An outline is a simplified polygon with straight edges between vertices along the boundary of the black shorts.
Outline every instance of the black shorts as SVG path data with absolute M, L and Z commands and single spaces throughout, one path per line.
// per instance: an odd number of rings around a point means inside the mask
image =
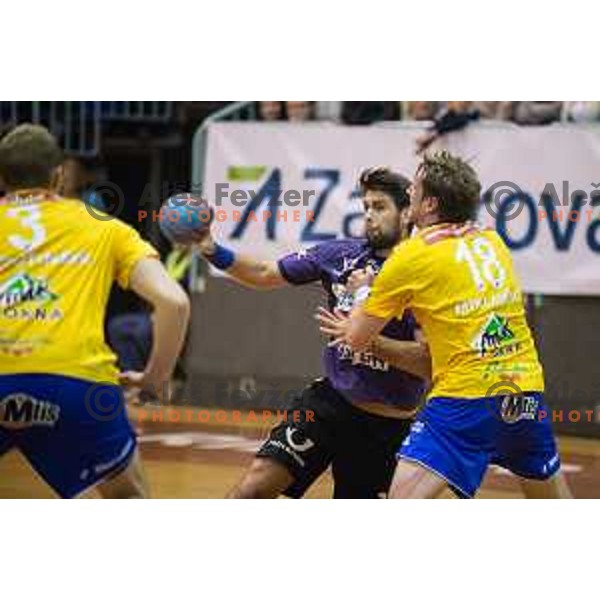
M 272 458 L 285 466 L 294 478 L 294 483 L 284 492 L 287 497 L 300 498 L 315 480 L 331 465 L 334 482 L 334 498 L 375 498 L 388 491 L 396 465 L 396 454 L 411 427 L 412 419 L 397 419 L 377 416 L 358 409 L 350 403 L 325 380 L 317 380 L 287 407 L 286 419 L 273 428 L 268 439 L 257 453 L 258 457 Z

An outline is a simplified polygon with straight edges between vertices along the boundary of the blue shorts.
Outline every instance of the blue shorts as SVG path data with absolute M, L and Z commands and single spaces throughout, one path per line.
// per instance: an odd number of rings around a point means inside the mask
M 504 467 L 520 477 L 539 480 L 548 479 L 560 469 L 560 461 L 543 394 L 537 393 L 525 393 L 521 396 L 503 396 L 475 399 L 439 398 L 431 399 L 418 415 L 409 435 L 398 452 L 398 458 L 418 463 L 445 479 L 456 494 L 462 497 L 473 497 L 480 485 L 489 465 L 494 464 Z
M 0 375 L 0 456 L 14 448 L 20 450 L 34 469 L 62 498 L 75 497 L 125 468 L 131 459 L 136 447 L 135 435 L 127 419 L 122 391 L 118 386 L 94 383 L 73 378 L 51 375 L 32 374 L 28 375 Z

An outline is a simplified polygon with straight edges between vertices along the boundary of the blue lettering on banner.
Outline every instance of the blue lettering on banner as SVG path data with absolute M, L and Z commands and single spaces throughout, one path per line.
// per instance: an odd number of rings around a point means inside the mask
M 567 252 L 571 249 L 577 227 L 582 227 L 586 195 L 576 192 L 571 195 L 571 203 L 563 209 L 561 205 L 557 206 L 553 194 L 544 190 L 538 203 L 530 193 L 520 191 L 507 196 L 497 204 L 496 230 L 511 251 L 520 251 L 532 246 L 535 242 L 541 227 L 548 227 L 555 249 L 560 252 Z M 305 181 L 320 180 L 324 185 L 317 194 L 312 212 L 312 220 L 307 220 L 300 233 L 300 243 L 318 243 L 342 237 L 347 238 L 363 237 L 361 222 L 365 214 L 357 209 L 343 215 L 340 231 L 325 231 L 320 229 L 328 202 L 340 182 L 340 170 L 310 167 L 303 171 Z M 274 168 L 256 194 L 250 193 L 251 199 L 245 207 L 230 236 L 234 240 L 242 239 L 250 222 L 257 220 L 248 218 L 262 207 L 270 214 L 264 219 L 266 240 L 277 240 L 277 221 L 278 207 L 282 207 L 282 169 Z M 600 253 L 600 221 L 596 218 L 591 221 L 587 220 L 586 242 L 591 252 Z M 518 234 L 508 229 L 514 207 L 518 202 L 522 205 L 524 229 Z M 360 192 L 353 187 L 348 200 L 352 201 L 360 197 Z M 593 195 L 591 206 L 598 204 L 598 194 Z
M 266 181 L 256 194 L 251 194 L 252 199 L 246 206 L 237 224 L 230 235 L 230 239 L 242 239 L 250 221 L 249 216 L 256 213 L 263 202 L 267 202 L 266 209 L 270 214 L 265 221 L 266 227 L 266 239 L 271 240 L 277 240 L 277 207 L 283 204 L 281 200 L 282 193 L 281 172 L 280 168 L 275 168 Z M 304 171 L 305 180 L 320 179 L 325 180 L 325 186 L 317 197 L 313 212 L 312 220 L 307 220 L 300 237 L 301 242 L 321 242 L 337 238 L 338 234 L 334 232 L 317 232 L 317 225 L 334 188 L 339 184 L 340 176 L 339 170 L 309 168 Z
M 590 248 L 593 252 L 600 253 L 600 242 L 597 238 L 596 233 L 600 226 L 600 220 L 595 220 L 588 228 L 586 237 L 587 243 Z
M 557 210 L 551 196 L 544 194 L 541 199 L 543 207 L 546 212 L 549 225 L 552 236 L 556 249 L 560 251 L 568 251 L 571 245 L 575 229 L 582 215 L 581 210 L 584 204 L 583 200 L 580 196 L 576 197 L 572 207 L 570 208 L 569 213 L 574 212 L 578 215 L 577 221 L 573 221 L 567 217 L 567 225 L 562 233 L 558 219 L 553 218 L 554 211 Z
M 305 170 L 304 175 L 305 179 L 324 179 L 327 183 L 317 198 L 314 210 L 314 216 L 312 221 L 307 221 L 305 226 L 301 234 L 301 242 L 322 242 L 338 238 L 336 232 L 318 232 L 314 231 L 320 216 L 333 189 L 338 185 L 340 177 L 339 170 L 320 169 L 310 168 Z
M 519 192 L 510 195 L 503 199 L 497 208 L 496 226 L 497 232 L 506 244 L 512 250 L 517 250 L 522 249 L 532 244 L 537 233 L 538 224 L 536 207 L 534 201 L 529 194 Z M 508 233 L 506 225 L 507 221 L 507 213 L 509 214 L 514 202 L 523 202 L 529 216 L 529 221 L 528 228 L 524 236 L 518 240 L 511 238 Z
M 349 213 L 344 217 L 342 225 L 342 234 L 344 238 L 360 238 L 364 237 L 364 211 L 359 211 L 357 212 Z M 352 191 L 348 199 L 350 202 L 361 198 L 361 193 L 359 188 L 355 187 Z M 360 229 L 355 231 L 354 224 L 359 220 Z
M 579 194 L 574 194 L 572 202 L 565 210 L 556 206 L 552 195 L 545 193 L 540 197 L 539 212 L 534 200 L 530 194 L 520 192 L 508 196 L 501 201 L 497 207 L 496 230 L 510 250 L 522 250 L 534 244 L 540 227 L 539 222 L 547 222 L 548 226 L 555 249 L 560 252 L 567 252 L 571 248 L 576 230 L 583 218 L 584 213 L 583 208 L 586 203 L 585 198 Z M 514 202 L 522 202 L 525 209 L 523 213 L 527 220 L 527 228 L 520 238 L 516 238 L 508 230 L 507 226 Z M 596 253 L 600 253 L 600 240 L 596 234 L 600 226 L 600 221 L 596 218 L 587 226 L 586 241 L 590 250 Z M 561 225 L 563 219 L 567 222 Z
M 272 240 L 276 240 L 276 222 L 277 206 L 281 205 L 280 199 L 281 193 L 281 169 L 275 168 L 265 183 L 258 192 L 246 206 L 239 222 L 230 235 L 231 239 L 240 239 L 243 235 L 249 223 L 249 216 L 251 213 L 256 214 L 258 209 L 265 199 L 267 201 L 267 210 L 271 213 L 266 221 L 266 229 L 267 239 Z

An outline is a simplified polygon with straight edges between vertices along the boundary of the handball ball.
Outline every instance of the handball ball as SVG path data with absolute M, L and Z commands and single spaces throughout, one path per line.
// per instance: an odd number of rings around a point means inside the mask
M 162 206 L 159 218 L 159 226 L 162 232 L 172 243 L 184 245 L 188 245 L 200 241 L 209 230 L 214 214 L 207 201 L 200 196 L 189 193 L 184 193 L 170 197 Z

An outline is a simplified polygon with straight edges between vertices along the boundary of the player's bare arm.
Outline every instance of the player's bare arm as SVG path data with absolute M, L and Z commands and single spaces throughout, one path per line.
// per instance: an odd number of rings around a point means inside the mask
M 389 320 L 367 314 L 361 306 L 353 310 L 353 311 L 343 338 L 339 341 L 346 344 L 354 351 L 362 351 L 367 350 L 377 337 L 388 321 Z
M 412 342 L 408 341 L 396 340 L 382 336 L 377 336 L 372 344 L 372 351 L 375 356 L 387 362 L 393 366 L 427 381 L 431 381 L 431 358 L 427 344 L 417 341 Z
M 394 367 L 426 380 L 431 380 L 431 358 L 428 346 L 424 340 L 411 341 L 397 340 L 379 335 L 372 342 L 369 349 L 375 356 L 387 362 Z M 333 313 L 319 306 L 316 318 L 319 323 L 320 330 L 323 334 L 333 338 L 332 344 L 338 344 L 344 339 L 350 323 L 350 318 L 337 311 Z
M 235 254 L 217 243 L 209 232 L 203 240 L 196 245 L 203 257 L 217 268 L 224 271 L 235 280 L 248 287 L 259 289 L 275 289 L 283 286 L 287 283 L 281 274 L 276 261 L 258 260 L 246 255 Z
M 142 260 L 135 266 L 131 276 L 131 288 L 154 307 L 153 320 L 153 348 L 145 373 L 124 373 L 121 380 L 125 384 L 152 388 L 160 395 L 166 382 L 170 381 L 175 364 L 183 346 L 190 315 L 190 302 L 184 291 L 168 274 L 159 260 L 149 258 Z

